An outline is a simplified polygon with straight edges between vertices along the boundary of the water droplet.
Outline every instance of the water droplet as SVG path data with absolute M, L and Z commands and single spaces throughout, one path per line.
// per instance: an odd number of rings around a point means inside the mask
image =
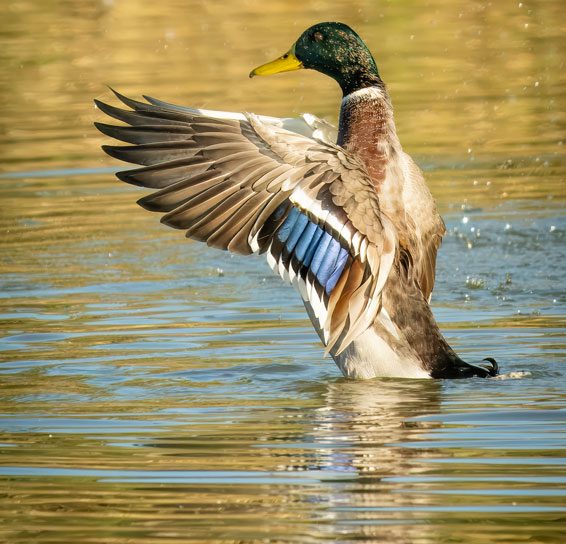
M 476 278 L 468 277 L 466 281 L 466 286 L 471 289 L 481 289 L 485 287 L 486 286 L 485 281 L 480 278 Z

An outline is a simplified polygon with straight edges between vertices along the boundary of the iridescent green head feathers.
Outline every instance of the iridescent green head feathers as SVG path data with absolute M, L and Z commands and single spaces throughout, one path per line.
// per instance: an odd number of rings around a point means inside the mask
M 315 25 L 305 30 L 289 51 L 281 57 L 257 68 L 250 73 L 250 77 L 257 75 L 266 75 L 304 68 L 316 70 L 336 80 L 345 95 L 360 89 L 373 86 L 384 86 L 372 55 L 363 41 L 349 26 L 338 22 L 324 22 Z

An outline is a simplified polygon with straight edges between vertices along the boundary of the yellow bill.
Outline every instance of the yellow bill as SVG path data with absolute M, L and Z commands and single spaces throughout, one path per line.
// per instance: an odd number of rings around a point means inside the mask
M 286 54 L 268 63 L 261 65 L 250 72 L 249 77 L 269 75 L 296 70 L 303 68 L 303 63 L 294 55 L 294 45 Z

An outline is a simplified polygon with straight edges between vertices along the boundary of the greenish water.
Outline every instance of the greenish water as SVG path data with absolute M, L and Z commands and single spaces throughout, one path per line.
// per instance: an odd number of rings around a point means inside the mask
M 560 0 L 529 2 L 257 2 L 7 1 L 0 22 L 0 328 L 0 541 L 15 543 L 247 542 L 560 543 L 566 530 L 565 421 L 566 295 L 564 285 L 565 241 L 565 7 Z M 346 381 L 322 351 L 297 296 L 270 272 L 261 258 L 234 257 L 188 241 L 134 204 L 141 193 L 116 181 L 111 173 L 118 165 L 99 151 L 105 140 L 91 125 L 103 116 L 91 105 L 94 97 L 112 100 L 105 83 L 138 97 L 143 93 L 187 105 L 286 116 L 308 111 L 335 121 L 340 95 L 333 81 L 308 71 L 249 81 L 249 69 L 284 52 L 306 26 L 323 19 L 340 19 L 354 26 L 370 45 L 393 97 L 401 142 L 423 168 L 449 230 L 439 254 L 433 309 L 452 345 L 469 361 L 493 355 L 509 379 L 445 382 L 394 380 Z

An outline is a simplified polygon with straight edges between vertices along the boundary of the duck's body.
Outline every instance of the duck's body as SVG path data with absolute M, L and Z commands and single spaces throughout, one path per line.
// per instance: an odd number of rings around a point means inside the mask
M 287 55 L 254 71 L 255 76 L 311 66 L 337 79 L 344 91 L 337 137 L 334 141 L 332 128 L 312 115 L 293 120 L 183 108 L 149 98 L 147 104 L 117 96 L 134 111 L 120 110 L 98 102 L 99 108 L 132 127 L 98 126 L 104 133 L 136 146 L 104 148 L 111 155 L 146 167 L 118 174 L 119 179 L 159 190 L 139 200 L 147 210 L 166 212 L 162 222 L 187 231 L 187 236 L 242 254 L 265 253 L 270 266 L 298 289 L 317 333 L 345 376 L 355 378 L 383 376 L 418 378 L 484 376 L 496 373 L 495 363 L 489 368 L 463 363 L 443 339 L 428 304 L 434 281 L 436 253 L 445 229 L 432 197 L 416 164 L 403 152 L 396 133 L 390 101 L 370 53 L 353 31 L 340 23 L 324 23 L 307 30 Z M 337 66 L 335 56 L 349 56 Z

